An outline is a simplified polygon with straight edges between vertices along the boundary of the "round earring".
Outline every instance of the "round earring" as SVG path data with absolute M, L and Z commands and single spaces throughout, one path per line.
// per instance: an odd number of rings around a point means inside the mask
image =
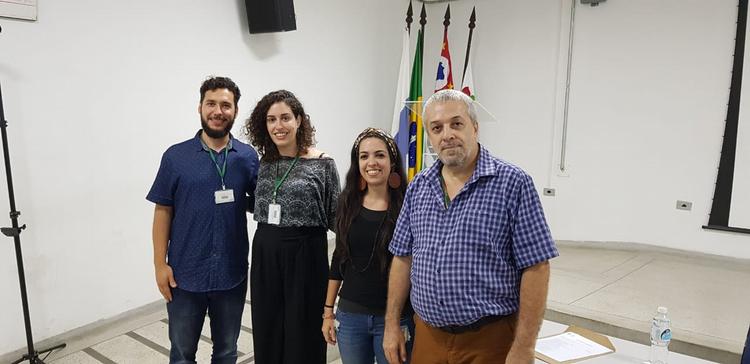
M 360 191 L 364 191 L 366 189 L 367 185 L 367 183 L 364 178 L 360 176 L 359 179 L 359 189 Z
M 390 188 L 396 189 L 400 187 L 401 183 L 401 178 L 398 173 L 394 172 L 393 172 L 389 175 L 388 180 L 388 184 Z

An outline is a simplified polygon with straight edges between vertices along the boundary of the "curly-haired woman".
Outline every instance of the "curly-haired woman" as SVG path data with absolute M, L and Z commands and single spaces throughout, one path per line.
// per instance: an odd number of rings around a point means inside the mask
M 254 218 L 259 223 L 253 240 L 250 276 L 251 304 L 255 362 L 260 364 L 273 363 L 325 363 L 325 343 L 318 331 L 322 323 L 320 308 L 324 303 L 328 270 L 327 241 L 327 230 L 333 230 L 338 196 L 340 190 L 337 170 L 333 159 L 313 147 L 315 131 L 299 100 L 290 91 L 280 90 L 269 93 L 258 102 L 245 126 L 249 138 L 261 156 L 255 199 Z
M 393 139 L 382 130 L 367 128 L 357 137 L 351 150 L 351 164 L 346 176 L 345 188 L 339 198 L 336 227 L 336 246 L 331 264 L 323 324 L 321 330 L 326 341 L 331 344 L 338 344 L 342 362 L 346 364 L 387 364 L 382 344 L 388 280 L 388 268 L 392 259 L 388 247 L 404 197 L 406 182 L 400 154 Z M 411 305 L 407 302 L 401 324 L 405 337 L 407 353 L 411 350 L 414 328 Z M 336 295 L 340 296 L 336 314 L 332 313 Z M 338 333 L 334 328 L 334 319 L 339 321 Z

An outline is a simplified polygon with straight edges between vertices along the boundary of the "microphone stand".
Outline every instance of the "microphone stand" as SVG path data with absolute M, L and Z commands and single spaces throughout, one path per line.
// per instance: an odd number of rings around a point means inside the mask
M 0 230 L 5 236 L 12 237 L 14 241 L 23 310 L 28 353 L 11 364 L 17 364 L 27 361 L 31 364 L 42 364 L 45 362 L 38 355 L 48 353 L 54 350 L 63 348 L 67 345 L 63 343 L 41 351 L 36 351 L 34 347 L 29 310 L 23 261 L 20 240 L 20 234 L 26 227 L 26 225 L 19 226 L 18 219 L 21 213 L 16 210 L 8 143 L 7 136 L 7 123 L 4 114 L 1 86 L 0 88 L 0 126 L 2 137 L 2 141 L 10 207 L 10 216 L 12 223 L 12 227 L 2 227 Z

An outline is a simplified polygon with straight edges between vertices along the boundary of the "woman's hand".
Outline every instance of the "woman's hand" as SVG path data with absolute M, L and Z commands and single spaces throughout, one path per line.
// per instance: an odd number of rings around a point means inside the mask
M 323 322 L 321 330 L 324 338 L 327 343 L 333 345 L 337 344 L 336 343 L 335 315 L 332 308 L 324 308 L 323 318 Z

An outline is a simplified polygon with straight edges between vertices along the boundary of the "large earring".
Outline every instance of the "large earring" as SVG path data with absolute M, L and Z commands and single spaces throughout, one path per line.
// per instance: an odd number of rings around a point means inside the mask
M 389 175 L 388 180 L 388 184 L 392 189 L 396 189 L 400 187 L 401 183 L 401 178 L 398 173 L 394 172 L 393 172 Z
M 361 175 L 359 178 L 359 189 L 360 191 L 364 191 L 365 190 L 367 186 L 367 182 L 365 180 Z

